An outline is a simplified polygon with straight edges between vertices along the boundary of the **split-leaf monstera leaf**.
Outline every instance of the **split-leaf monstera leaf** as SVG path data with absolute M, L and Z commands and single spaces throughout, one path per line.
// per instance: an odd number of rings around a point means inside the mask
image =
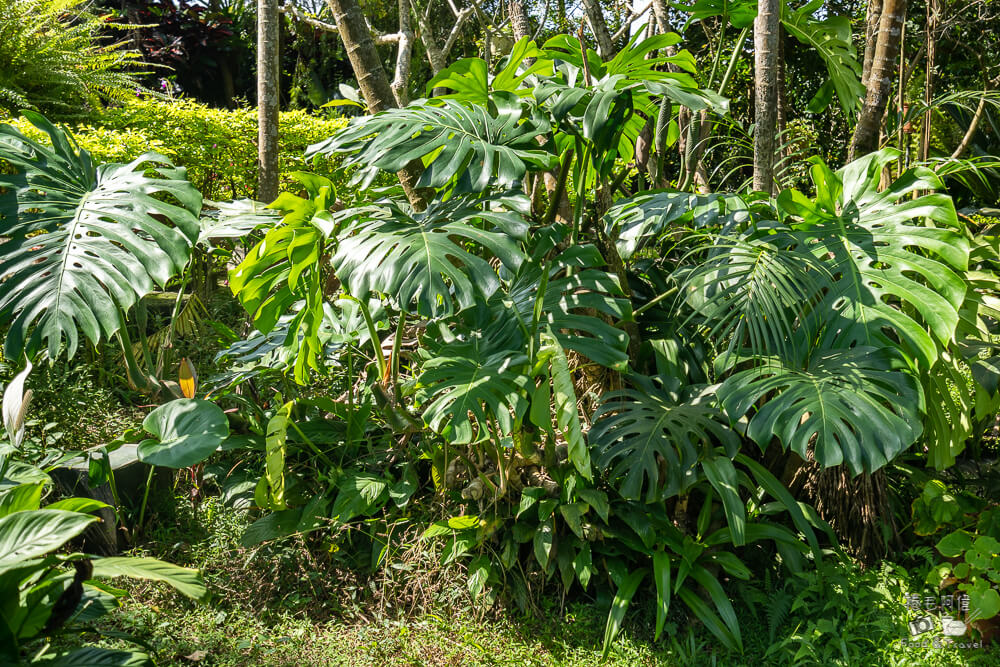
M 10 125 L 0 125 L 0 161 L 10 168 L 0 171 L 0 300 L 0 326 L 9 325 L 3 356 L 16 360 L 24 351 L 31 357 L 46 347 L 50 358 L 58 357 L 63 345 L 71 358 L 79 346 L 79 331 L 94 344 L 118 331 L 123 322 L 122 314 L 156 286 L 162 287 L 186 265 L 200 230 L 198 216 L 202 203 L 201 195 L 186 179 L 185 172 L 157 153 L 147 153 L 128 164 L 95 165 L 88 152 L 79 148 L 69 135 L 38 114 L 26 111 L 23 115 L 49 136 L 51 146 L 35 142 Z

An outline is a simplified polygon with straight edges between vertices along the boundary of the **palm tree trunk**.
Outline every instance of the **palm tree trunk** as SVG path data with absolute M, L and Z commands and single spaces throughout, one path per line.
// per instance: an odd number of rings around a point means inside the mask
M 258 0 L 257 86 L 258 108 L 258 179 L 257 198 L 262 201 L 271 202 L 278 196 L 278 133 L 279 111 L 279 20 L 277 0 Z
M 904 0 L 883 0 L 877 38 L 867 79 L 867 93 L 852 140 L 848 158 L 852 160 L 877 149 L 882 118 L 886 110 L 892 87 L 896 61 L 899 54 L 902 26 L 905 14 L 906 4 Z
M 396 107 L 396 100 L 376 49 L 369 29 L 359 6 L 356 0 L 327 0 L 345 47 L 361 92 L 371 113 L 375 113 Z M 413 206 L 421 211 L 425 206 L 430 193 L 418 190 L 416 185 L 422 170 L 422 165 L 419 160 L 415 160 L 396 173 L 406 195 Z
M 777 125 L 778 79 L 777 63 L 781 5 L 777 0 L 761 0 L 758 4 L 758 14 L 754 23 L 755 75 L 755 112 L 753 190 L 771 193 L 773 189 L 773 175 L 775 144 Z

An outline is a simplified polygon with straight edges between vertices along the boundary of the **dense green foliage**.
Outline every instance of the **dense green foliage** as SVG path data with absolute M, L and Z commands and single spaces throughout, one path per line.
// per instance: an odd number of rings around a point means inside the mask
M 1000 526 L 993 470 L 1000 405 L 1000 250 L 990 218 L 960 214 L 947 186 L 959 181 L 973 197 L 989 189 L 992 158 L 914 158 L 901 130 L 888 143 L 838 168 L 829 157 L 846 148 L 846 140 L 811 145 L 807 133 L 774 149 L 777 175 L 759 177 L 761 142 L 747 156 L 763 192 L 709 189 L 747 177 L 737 84 L 755 11 L 752 3 L 704 1 L 672 8 L 688 16 L 682 28 L 599 36 L 600 52 L 565 32 L 505 44 L 502 57 L 436 58 L 413 103 L 367 100 L 385 111 L 338 120 L 287 111 L 280 121 L 282 194 L 258 203 L 254 109 L 214 110 L 189 100 L 122 99 L 72 128 L 58 127 L 35 111 L 0 127 L 0 324 L 4 338 L 4 439 L 0 448 L 0 627 L 8 661 L 27 662 L 70 651 L 114 664 L 148 664 L 120 628 L 150 634 L 149 651 L 197 662 L 207 654 L 180 655 L 137 605 L 99 620 L 100 648 L 78 648 L 79 619 L 116 610 L 120 593 L 92 579 L 125 574 L 167 581 L 192 598 L 206 597 L 194 572 L 152 560 L 101 559 L 72 551 L 104 503 L 50 494 L 48 473 L 67 461 L 48 406 L 35 412 L 31 395 L 53 396 L 61 374 L 70 403 L 93 381 L 139 407 L 131 424 L 83 451 L 90 485 L 108 483 L 123 541 L 148 554 L 204 569 L 208 583 L 227 593 L 210 608 L 243 624 L 255 602 L 314 620 L 423 617 L 438 609 L 477 621 L 517 607 L 525 618 L 572 608 L 604 628 L 580 647 L 588 660 L 627 657 L 618 641 L 643 659 L 696 664 L 908 664 L 927 655 L 906 637 L 931 630 L 981 647 L 1000 630 Z M 850 125 L 869 111 L 850 19 L 817 0 L 775 14 L 786 48 L 808 49 L 822 80 L 795 92 L 813 117 L 775 123 L 779 135 L 835 112 Z M 169 58 L 175 31 L 214 48 L 231 38 L 218 16 L 248 11 L 240 2 L 201 10 L 163 4 L 164 29 L 144 32 L 143 48 Z M 307 645 L 299 652 L 216 639 L 223 664 L 244 659 L 335 660 L 337 650 Z M 121 498 L 108 454 L 123 447 L 148 479 Z M 431 48 L 430 4 L 413 8 L 425 48 Z M 191 503 L 154 490 L 159 467 Z M 205 619 L 168 596 L 169 618 Z M 404 76 L 408 26 L 393 37 Z M 976 662 L 979 655 L 941 655 L 933 664 Z M 392 93 L 404 102 L 414 85 L 395 79 Z M 331 96 L 316 75 L 311 103 Z M 259 621 L 304 627 L 268 611 Z
M 232 110 L 214 109 L 189 99 L 162 100 L 133 97 L 118 106 L 108 108 L 81 123 L 70 125 L 76 141 L 99 162 L 129 162 L 146 151 L 155 151 L 169 158 L 175 165 L 186 168 L 188 180 L 207 198 L 220 201 L 253 197 L 256 190 L 256 110 L 249 108 Z M 286 184 L 290 183 L 288 173 L 307 168 L 328 177 L 337 178 L 336 161 L 307 162 L 303 156 L 308 146 L 328 137 L 345 124 L 341 119 L 323 120 L 299 110 L 281 113 L 279 163 Z M 16 119 L 10 123 L 36 141 L 45 135 L 24 119 Z
M 90 6 L 82 5 L 75 0 L 3 0 L 0 4 L 0 112 L 15 113 L 23 109 L 36 109 L 59 118 L 78 117 L 99 108 L 103 100 L 121 101 L 134 93 L 137 87 L 135 72 L 141 64 L 135 53 L 122 49 L 122 42 L 101 38 L 107 24 Z

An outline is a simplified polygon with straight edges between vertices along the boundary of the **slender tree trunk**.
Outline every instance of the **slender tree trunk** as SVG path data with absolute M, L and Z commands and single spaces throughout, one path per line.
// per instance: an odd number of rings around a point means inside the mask
M 652 0 L 653 6 L 653 13 L 655 17 L 659 32 L 665 34 L 671 32 L 671 27 L 668 18 L 668 9 L 666 0 Z
M 605 60 L 611 58 L 614 53 L 613 43 L 611 34 L 607 26 L 599 0 L 583 0 L 584 8 L 588 21 L 595 36 L 597 43 L 600 57 Z
M 777 139 L 778 143 L 775 170 L 775 179 L 779 189 L 785 187 L 783 174 L 788 168 L 788 158 L 790 157 L 788 129 L 788 106 L 786 84 L 785 46 L 786 42 L 784 31 L 779 28 L 777 75 Z
M 899 54 L 901 32 L 906 5 L 904 0 L 883 0 L 877 39 L 867 80 L 867 93 L 852 140 L 849 153 L 849 160 L 853 160 L 878 148 L 879 131 L 892 89 L 896 61 Z
M 361 92 L 371 113 L 376 113 L 397 106 L 395 97 L 383 67 L 367 24 L 356 0 L 327 0 L 345 47 Z M 422 171 L 422 166 L 419 160 L 415 160 L 397 174 L 404 190 L 412 205 L 420 211 L 425 207 L 430 193 L 418 191 L 416 184 Z
M 920 159 L 924 161 L 928 160 L 932 133 L 932 124 L 933 112 L 930 106 L 933 94 L 936 53 L 936 26 L 939 14 L 939 4 L 937 0 L 928 0 L 927 6 L 925 39 L 926 49 L 925 78 L 925 104 L 927 108 L 924 115 L 920 147 Z
M 397 104 L 401 107 L 409 103 L 409 93 L 408 89 L 412 57 L 413 34 L 409 11 L 410 5 L 409 0 L 398 0 L 399 24 L 399 40 L 397 48 L 397 55 L 395 72 L 390 87 Z
M 778 0 L 761 0 L 758 4 L 758 14 L 754 23 L 755 73 L 755 113 L 753 190 L 771 193 L 773 189 L 773 172 L 777 125 L 778 81 L 777 63 L 781 5 Z
M 957 159 L 964 153 L 976 132 L 984 113 L 986 104 L 986 99 L 985 94 L 989 91 L 984 91 L 984 97 L 981 98 L 976 110 L 968 127 L 959 144 L 951 155 L 951 159 Z
M 866 24 L 865 45 L 863 62 L 862 85 L 867 88 L 877 42 L 882 9 L 883 0 L 868 0 L 866 16 Z
M 438 46 L 428 15 L 421 13 L 416 3 L 411 0 L 409 3 L 417 20 L 421 35 L 421 39 L 423 44 L 433 73 L 436 74 L 447 66 L 445 55 Z M 400 11 L 403 11 L 401 3 Z
M 515 41 L 518 41 L 525 37 L 531 37 L 530 24 L 522 0 L 509 0 L 507 6 Z
M 270 203 L 278 196 L 278 132 L 279 110 L 279 29 L 278 0 L 258 0 L 257 77 L 258 117 L 258 178 L 257 199 Z

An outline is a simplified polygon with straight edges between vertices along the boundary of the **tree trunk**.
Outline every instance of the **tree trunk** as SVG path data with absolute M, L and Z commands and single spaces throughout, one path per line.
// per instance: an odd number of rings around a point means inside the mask
M 920 159 L 926 161 L 929 157 L 929 153 L 932 136 L 932 124 L 933 112 L 931 105 L 933 94 L 936 53 L 936 25 L 940 12 L 938 0 L 928 0 L 927 6 L 925 39 L 926 49 L 925 78 L 925 102 L 927 109 L 924 114 L 920 148 Z
M 604 60 L 610 59 L 614 53 L 613 43 L 611 34 L 607 26 L 599 0 L 583 0 L 584 7 L 588 22 L 595 36 L 600 57 Z
M 778 81 L 777 63 L 781 5 L 777 0 L 761 0 L 758 4 L 758 14 L 754 22 L 755 72 L 755 114 L 753 190 L 771 193 L 773 189 L 773 172 L 777 125 Z
M 787 185 L 784 181 L 784 174 L 789 167 L 790 148 L 788 130 L 788 107 L 786 81 L 786 70 L 785 49 L 786 39 L 784 31 L 779 29 L 777 75 L 777 158 L 775 179 L 779 190 Z
M 277 0 L 258 0 L 257 86 L 258 108 L 258 178 L 257 199 L 266 202 L 272 202 L 278 195 L 278 137 L 279 103 L 279 20 Z
M 509 0 L 507 4 L 508 6 L 508 11 L 515 41 L 518 41 L 525 37 L 531 37 L 530 24 L 522 0 Z
M 345 47 L 361 92 L 371 113 L 376 113 L 396 106 L 396 100 L 364 17 L 356 0 L 327 0 Z M 431 193 L 419 191 L 415 186 L 423 169 L 419 160 L 414 160 L 397 174 L 408 199 L 417 210 L 424 209 Z
M 879 30 L 879 25 L 882 12 L 882 6 L 883 0 L 868 0 L 866 16 L 866 22 L 865 45 L 863 63 L 863 69 L 861 82 L 863 86 L 867 88 L 868 80 L 873 62 Z
M 398 0 L 399 20 L 399 40 L 397 48 L 397 54 L 395 74 L 390 86 L 397 104 L 401 107 L 409 103 L 409 94 L 408 90 L 412 56 L 413 31 L 412 30 L 409 10 L 410 6 L 409 0 Z
M 867 93 L 852 140 L 849 153 L 849 161 L 877 149 L 882 118 L 886 110 L 892 87 L 896 61 L 899 54 L 901 32 L 906 6 L 904 0 L 883 0 L 879 28 L 867 82 Z

